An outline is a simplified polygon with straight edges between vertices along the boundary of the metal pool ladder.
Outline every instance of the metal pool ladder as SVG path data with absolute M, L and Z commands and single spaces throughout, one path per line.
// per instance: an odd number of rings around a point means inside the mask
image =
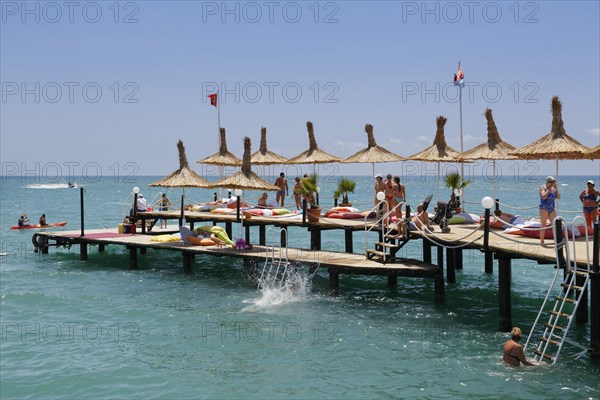
M 290 264 L 288 260 L 288 247 L 283 248 L 280 244 L 277 251 L 278 255 L 276 258 L 276 246 L 267 247 L 267 253 L 262 271 L 258 283 L 258 289 L 273 288 L 277 288 L 283 286 L 287 277 L 288 267 Z M 284 236 L 286 243 L 287 241 L 287 228 L 279 228 L 280 235 Z
M 590 274 L 589 240 L 586 240 L 587 266 L 583 268 L 578 268 L 576 261 L 575 241 L 573 239 L 573 262 L 570 257 L 568 233 L 562 218 L 558 217 L 561 221 L 553 224 L 553 234 L 556 239 L 557 225 L 563 230 L 563 241 L 555 244 L 555 249 L 557 265 L 556 272 L 546 296 L 530 332 L 525 346 L 525 350 L 532 339 L 536 327 L 543 313 L 548 314 L 548 319 L 544 325 L 544 330 L 537 347 L 534 351 L 534 360 L 538 363 L 545 360 L 555 364 L 565 343 L 580 348 L 580 352 L 573 355 L 576 359 L 587 353 L 590 349 L 567 338 L 567 336 L 579 305 L 582 300 L 587 301 L 582 297 L 589 283 Z M 554 297 L 554 304 L 551 310 L 544 311 L 552 294 L 560 285 L 561 289 L 559 295 Z M 557 279 L 562 269 L 561 263 L 566 270 L 563 280 Z M 561 257 L 563 247 L 566 254 L 565 258 Z M 577 217 L 572 225 L 576 229 L 575 221 L 582 217 Z M 586 228 L 586 239 L 588 238 Z

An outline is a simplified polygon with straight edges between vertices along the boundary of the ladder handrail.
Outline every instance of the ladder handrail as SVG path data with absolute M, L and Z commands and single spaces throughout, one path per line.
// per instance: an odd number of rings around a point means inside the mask
M 555 243 L 554 248 L 555 246 L 555 251 L 557 262 L 557 266 L 555 274 L 552 280 L 549 288 L 534 322 L 531 328 L 526 342 L 524 346 L 524 351 L 530 342 L 532 336 L 541 316 L 544 311 L 546 305 L 555 285 L 558 275 L 560 271 L 560 268 L 558 268 L 558 250 L 559 244 Z M 557 217 L 553 222 L 552 228 L 554 237 L 556 237 L 556 220 L 561 217 Z
M 376 204 L 374 207 L 372 207 L 364 218 L 365 234 L 365 254 L 368 249 L 368 233 L 378 226 L 381 225 L 382 236 L 384 237 L 394 228 L 386 227 L 385 221 L 387 221 L 393 213 L 395 213 L 398 208 L 403 206 L 405 202 L 401 202 L 397 204 L 397 205 L 390 209 L 386 199 L 384 199 Z M 382 204 L 386 204 L 385 205 L 386 212 L 383 213 L 380 218 L 373 223 L 370 227 L 367 223 L 367 219 L 371 212 L 377 212 Z M 383 261 L 385 261 L 386 255 L 383 256 Z
M 552 359 L 552 364 L 556 363 L 565 342 L 574 343 L 567 338 L 576 311 L 583 298 L 585 290 L 589 284 L 590 277 L 589 244 L 589 238 L 586 226 L 586 250 L 587 256 L 584 281 L 581 290 L 573 289 L 577 284 L 578 268 L 576 250 L 575 232 L 578 228 L 577 221 L 582 217 L 577 217 L 569 224 L 565 223 L 563 218 L 559 216 L 553 222 L 552 226 L 554 238 L 557 238 L 557 221 L 560 220 L 563 233 L 563 242 L 554 244 L 557 268 L 549 289 L 528 336 L 524 349 L 529 344 L 550 296 L 554 290 L 560 269 L 560 250 L 564 249 L 565 257 L 565 270 L 569 275 L 567 279 L 563 279 L 563 288 L 559 296 L 557 296 L 537 349 L 535 360 L 540 362 L 546 357 Z M 555 332 L 560 318 L 562 317 L 564 308 L 567 302 L 573 303 L 573 310 L 571 314 L 565 317 L 567 321 L 566 327 L 560 329 L 560 334 Z M 554 355 L 547 356 L 547 351 L 550 344 L 550 340 L 554 340 L 557 349 Z M 584 349 L 586 348 L 577 344 L 576 346 Z M 581 351 L 578 357 L 586 353 Z M 574 299 L 568 296 L 574 294 Z M 569 232 L 573 235 L 570 239 Z M 572 253 L 570 243 L 572 243 Z
M 287 272 L 287 267 L 289 263 L 288 251 L 288 247 L 285 245 L 285 253 L 284 252 L 280 243 L 278 251 L 279 251 L 279 258 L 276 262 L 275 250 L 276 245 L 266 246 L 266 251 L 265 262 L 259 280 L 257 289 L 260 289 L 265 279 L 271 281 L 274 285 L 276 282 L 282 262 L 284 265 L 284 270 L 281 276 L 280 288 L 282 286 L 285 279 L 285 275 Z M 284 233 L 286 243 L 288 236 L 287 228 L 282 227 L 278 229 L 281 236 L 282 230 Z M 275 263 L 277 263 L 277 267 L 273 275 L 273 267 Z M 267 233 L 273 229 L 277 228 L 272 226 L 267 229 Z M 267 266 L 269 266 L 268 271 L 265 278 L 265 271 L 267 270 Z M 285 254 L 285 261 L 283 263 L 283 255 Z

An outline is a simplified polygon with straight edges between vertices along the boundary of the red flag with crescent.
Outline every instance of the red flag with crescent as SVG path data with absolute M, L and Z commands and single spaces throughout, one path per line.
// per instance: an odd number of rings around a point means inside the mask
M 210 98 L 210 104 L 215 107 L 217 107 L 217 93 L 216 93 L 206 96 Z

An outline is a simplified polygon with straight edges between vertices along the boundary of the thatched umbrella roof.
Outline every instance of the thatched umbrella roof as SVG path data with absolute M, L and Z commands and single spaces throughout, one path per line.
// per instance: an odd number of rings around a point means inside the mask
M 346 159 L 342 160 L 343 163 L 373 163 L 396 162 L 405 160 L 406 159 L 376 144 L 373 132 L 373 126 L 370 124 L 365 124 L 365 131 L 368 137 L 368 144 L 367 148 L 361 150 Z
M 251 163 L 254 165 L 263 165 L 282 164 L 287 163 L 288 159 L 273 152 L 267 149 L 266 136 L 266 128 L 262 126 L 261 131 L 261 138 L 259 151 L 256 152 L 251 155 Z
M 447 120 L 444 116 L 438 116 L 436 120 L 437 129 L 433 145 L 407 158 L 409 159 L 418 161 L 435 162 L 462 162 L 459 158 L 460 153 L 446 144 L 444 132 L 444 126 Z
M 197 187 L 204 188 L 208 187 L 209 182 L 190 169 L 186 155 L 184 146 L 182 141 L 180 139 L 177 144 L 179 155 L 179 160 L 180 168 L 165 178 L 148 185 L 151 187 Z
M 337 162 L 341 161 L 340 158 L 334 156 L 318 148 L 314 134 L 313 126 L 312 122 L 308 121 L 307 123 L 307 127 L 309 139 L 309 149 L 294 157 L 288 160 L 286 164 L 320 164 Z
M 226 136 L 225 128 L 220 128 L 220 147 L 219 152 L 196 162 L 203 164 L 208 164 L 224 166 L 238 166 L 241 164 L 241 160 L 234 155 L 228 151 L 227 147 Z
M 229 177 L 214 183 L 210 184 L 210 188 L 223 187 L 234 189 L 252 190 L 273 191 L 279 190 L 278 187 L 261 178 L 253 172 L 251 170 L 251 143 L 250 138 L 246 137 L 244 139 L 244 151 L 242 165 L 240 171 Z
M 488 108 L 485 112 L 485 116 L 487 121 L 488 138 L 487 142 L 479 145 L 461 154 L 459 158 L 467 160 L 507 160 L 516 159 L 516 156 L 509 154 L 512 151 L 517 150 L 514 146 L 502 140 L 495 124 L 492 114 L 492 110 Z
M 600 158 L 600 145 L 597 146 L 593 148 L 585 154 L 587 158 L 589 158 L 593 160 L 596 159 Z
M 552 98 L 552 104 L 551 111 L 553 116 L 551 132 L 541 138 L 530 144 L 520 148 L 511 154 L 523 159 L 547 159 L 551 160 L 568 159 L 583 159 L 589 149 L 567 134 L 563 126 L 562 111 L 562 105 L 557 95 Z

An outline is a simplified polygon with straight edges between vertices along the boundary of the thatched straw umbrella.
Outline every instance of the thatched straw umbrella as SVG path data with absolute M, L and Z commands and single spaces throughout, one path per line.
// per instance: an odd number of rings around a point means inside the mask
M 228 151 L 227 147 L 226 134 L 225 128 L 220 128 L 220 147 L 219 152 L 205 158 L 197 161 L 197 163 L 204 164 L 208 164 L 222 166 L 237 166 L 241 165 L 241 160 L 234 155 Z
M 184 209 L 185 187 L 207 188 L 209 186 L 209 182 L 190 169 L 184 147 L 183 143 L 180 139 L 177 144 L 179 155 L 179 160 L 180 168 L 168 176 L 148 185 L 151 187 L 179 187 L 183 188 L 181 210 L 181 216 L 180 223 L 183 223 L 184 213 Z
M 493 164 L 494 182 L 493 180 L 494 194 L 494 199 L 496 199 L 496 160 L 508 160 L 515 159 L 518 157 L 508 154 L 516 149 L 513 145 L 503 141 L 500 136 L 492 115 L 492 110 L 488 108 L 485 112 L 485 117 L 487 121 L 488 141 L 477 146 L 472 149 L 465 152 L 460 155 L 460 159 L 465 160 L 492 160 Z
M 288 159 L 271 151 L 267 150 L 266 132 L 266 128 L 262 126 L 261 131 L 261 137 L 260 146 L 259 150 L 251 155 L 251 161 L 252 165 L 263 165 L 263 166 L 279 164 L 285 164 Z
M 332 155 L 318 148 L 316 141 L 312 122 L 308 121 L 307 123 L 307 127 L 309 139 L 309 149 L 292 158 L 287 161 L 287 164 L 320 164 L 337 162 L 342 161 L 337 157 Z
M 590 149 L 583 145 L 567 134 L 563 126 L 562 111 L 562 105 L 557 95 L 552 98 L 551 112 L 553 116 L 551 132 L 534 142 L 510 153 L 522 159 L 535 160 L 550 160 L 554 159 L 556 162 L 556 178 L 558 178 L 558 159 L 568 159 L 573 160 L 586 158 L 586 154 Z
M 447 144 L 445 140 L 444 129 L 447 119 L 443 116 L 438 116 L 436 120 L 437 129 L 435 138 L 431 146 L 409 157 L 410 160 L 430 162 L 437 162 L 437 178 L 436 196 L 439 200 L 439 188 L 440 166 L 440 162 L 464 162 L 466 161 L 459 159 L 460 153 L 449 146 Z
M 587 158 L 589 158 L 593 160 L 596 159 L 600 158 L 600 145 L 597 146 L 593 148 L 585 154 Z
M 251 190 L 274 191 L 280 190 L 278 187 L 263 179 L 253 172 L 251 170 L 251 142 L 250 138 L 246 137 L 244 139 L 244 151 L 242 163 L 240 171 L 229 177 L 214 183 L 210 184 L 210 188 L 221 187 L 226 187 L 234 189 Z
M 368 137 L 368 146 L 342 161 L 344 163 L 372 163 L 372 175 L 374 175 L 375 169 L 375 163 L 396 162 L 405 160 L 406 159 L 376 144 L 373 132 L 373 126 L 370 124 L 365 124 L 365 131 Z

